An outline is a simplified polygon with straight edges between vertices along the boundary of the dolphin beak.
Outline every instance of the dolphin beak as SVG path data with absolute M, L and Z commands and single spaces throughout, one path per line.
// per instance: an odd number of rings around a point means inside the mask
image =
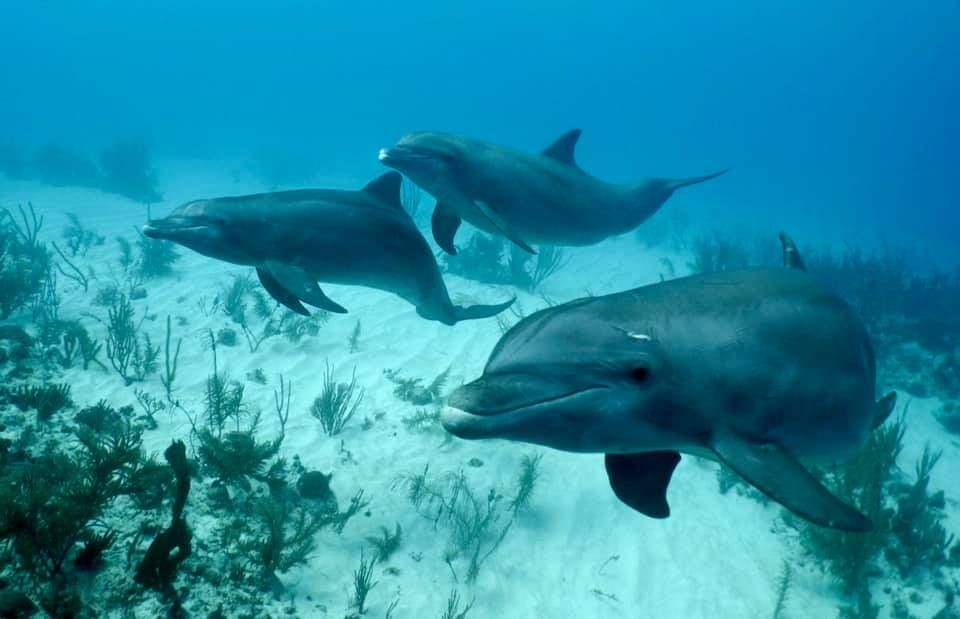
M 395 164 L 414 161 L 420 161 L 432 159 L 433 155 L 430 151 L 403 144 L 399 144 L 389 148 L 381 148 L 378 155 L 379 161 L 389 166 L 395 166 Z
M 148 220 L 147 224 L 143 226 L 142 231 L 143 235 L 151 239 L 170 240 L 175 241 L 186 232 L 198 230 L 209 227 L 190 219 L 182 217 L 173 216 L 157 220 Z
M 513 430 L 525 424 L 527 420 L 572 406 L 577 409 L 595 391 L 608 388 L 604 385 L 586 384 L 576 379 L 526 373 L 495 373 L 486 375 L 457 389 L 448 396 L 446 406 L 441 414 L 441 423 L 447 431 L 461 438 L 483 438 L 509 435 Z

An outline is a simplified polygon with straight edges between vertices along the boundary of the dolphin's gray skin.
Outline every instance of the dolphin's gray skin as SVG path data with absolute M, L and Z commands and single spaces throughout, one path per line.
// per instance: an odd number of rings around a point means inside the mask
M 575 162 L 574 151 L 581 130 L 572 130 L 562 136 L 540 154 L 529 154 L 455 135 L 427 132 L 406 134 L 393 148 L 381 149 L 379 157 L 383 163 L 403 173 L 438 200 L 432 218 L 433 235 L 439 246 L 448 253 L 455 254 L 454 237 L 462 219 L 485 231 L 504 236 L 531 253 L 531 244 L 562 245 L 590 245 L 631 230 L 655 213 L 676 189 L 711 179 L 724 172 L 686 179 L 649 179 L 635 186 L 619 186 L 601 181 L 587 174 Z
M 606 296 L 582 299 L 534 313 L 513 327 L 495 347 L 481 377 L 452 393 L 440 419 L 447 430 L 460 438 L 502 438 L 539 444 L 573 452 L 604 452 L 610 484 L 618 497 L 639 512 L 658 518 L 669 516 L 666 489 L 681 452 L 716 459 L 785 507 L 816 524 L 851 531 L 870 530 L 870 520 L 829 493 L 799 462 L 830 464 L 848 457 L 861 445 L 870 430 L 886 420 L 895 402 L 894 392 L 875 403 L 875 363 L 873 350 L 861 322 L 845 302 L 797 266 L 796 246 L 784 236 L 785 253 L 793 268 L 745 270 L 691 276 Z
M 507 308 L 513 300 L 497 305 L 453 306 L 430 248 L 400 203 L 401 176 L 394 171 L 377 178 L 359 191 L 308 189 L 191 201 L 161 220 L 151 220 L 142 230 L 147 237 L 174 241 L 202 254 L 236 264 L 254 266 L 263 286 L 276 300 L 297 313 L 308 314 L 301 302 L 332 312 L 343 313 L 347 310 L 327 297 L 317 285 L 317 281 L 370 287 L 394 293 L 413 304 L 422 317 L 451 325 L 459 321 L 492 316 Z

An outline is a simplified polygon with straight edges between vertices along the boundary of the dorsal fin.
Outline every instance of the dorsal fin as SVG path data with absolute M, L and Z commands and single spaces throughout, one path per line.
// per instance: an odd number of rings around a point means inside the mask
M 542 152 L 543 156 L 552 158 L 558 161 L 572 166 L 577 167 L 575 156 L 575 148 L 581 133 L 581 129 L 573 129 L 563 134 Z
M 400 194 L 402 179 L 401 173 L 392 171 L 384 174 L 369 182 L 362 190 L 374 196 L 382 202 L 402 209 Z
M 778 236 L 781 243 L 783 254 L 783 263 L 786 268 L 804 271 L 806 270 L 805 264 L 794 241 L 784 232 L 780 232 Z

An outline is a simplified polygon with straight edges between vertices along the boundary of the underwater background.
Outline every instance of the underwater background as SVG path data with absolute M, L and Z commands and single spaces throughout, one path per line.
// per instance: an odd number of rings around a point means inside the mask
M 960 333 L 960 153 L 960 3 L 948 0 L 913 3 L 538 3 L 102 2 L 6 2 L 0 14 L 0 612 L 56 616 L 189 617 L 960 617 Z M 873 533 L 855 537 L 806 525 L 712 462 L 686 456 L 670 486 L 671 519 L 647 520 L 615 501 L 598 458 L 502 441 L 459 442 L 437 421 L 446 393 L 479 375 L 496 341 L 525 314 L 579 297 L 611 293 L 697 272 L 780 264 L 776 234 L 783 229 L 797 241 L 809 266 L 859 310 L 878 352 L 878 392 L 898 391 L 899 408 L 850 464 L 823 472 L 830 488 L 881 523 Z M 724 177 L 679 193 L 635 231 L 594 245 L 518 259 L 508 245 L 463 226 L 458 258 L 437 256 L 452 298 L 479 302 L 518 296 L 514 307 L 496 318 L 448 326 L 423 320 L 402 300 L 368 288 L 331 286 L 328 291 L 351 312 L 297 317 L 265 298 L 251 272 L 138 234 L 141 225 L 192 199 L 305 187 L 359 188 L 385 170 L 376 153 L 412 130 L 449 131 L 536 153 L 572 127 L 583 129 L 576 160 L 588 173 L 617 184 L 730 170 Z M 433 199 L 407 184 L 404 203 L 428 240 Z M 191 551 L 159 552 L 156 539 Z

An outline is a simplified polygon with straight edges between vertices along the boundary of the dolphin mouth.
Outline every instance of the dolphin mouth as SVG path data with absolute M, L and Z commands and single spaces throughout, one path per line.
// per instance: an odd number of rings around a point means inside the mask
M 515 438 L 522 435 L 531 427 L 564 425 L 562 411 L 567 410 L 579 412 L 590 409 L 593 398 L 596 392 L 609 390 L 604 386 L 593 386 L 570 391 L 534 400 L 525 401 L 506 408 L 475 408 L 468 410 L 461 408 L 454 392 L 441 412 L 440 421 L 443 428 L 452 435 L 462 439 Z
M 198 231 L 210 228 L 207 224 L 193 220 L 182 218 L 167 218 L 158 220 L 151 220 L 143 226 L 141 230 L 144 236 L 152 239 L 169 240 L 174 240 L 186 232 Z
M 397 145 L 390 148 L 381 148 L 378 155 L 379 161 L 387 165 L 409 161 L 420 161 L 427 160 L 432 158 L 432 154 L 426 150 L 406 145 Z
M 576 380 L 569 380 L 529 374 L 506 374 L 486 376 L 462 386 L 450 394 L 441 416 L 441 423 L 448 432 L 462 438 L 478 438 L 497 435 L 533 416 L 555 410 L 578 406 L 597 391 L 609 389 L 607 385 L 593 384 L 577 384 Z

